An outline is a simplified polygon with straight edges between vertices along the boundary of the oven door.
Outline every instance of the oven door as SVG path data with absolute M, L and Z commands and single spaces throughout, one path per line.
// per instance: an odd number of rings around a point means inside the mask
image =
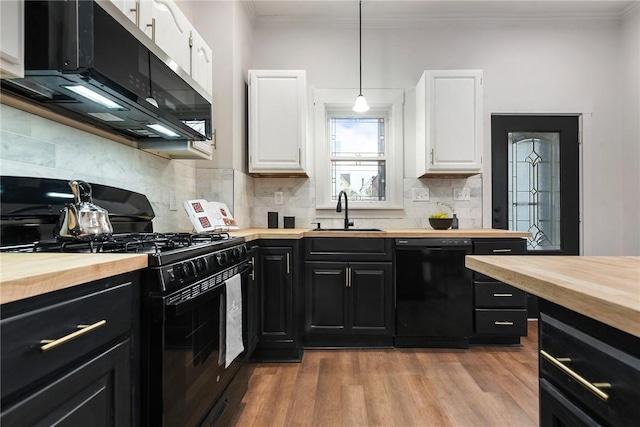
M 221 345 L 224 349 L 225 312 L 225 279 L 236 274 L 242 274 L 243 317 L 247 312 L 248 302 L 246 296 L 247 277 L 252 267 L 247 263 L 243 263 L 168 295 L 152 297 L 149 330 L 147 391 L 149 399 L 145 401 L 147 426 L 199 426 L 244 361 L 248 344 L 246 330 L 243 329 L 243 343 L 245 350 L 226 369 L 224 359 L 220 354 Z

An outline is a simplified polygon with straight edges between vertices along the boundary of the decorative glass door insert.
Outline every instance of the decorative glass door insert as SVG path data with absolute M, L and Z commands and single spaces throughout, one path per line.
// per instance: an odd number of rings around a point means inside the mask
M 508 217 L 508 226 L 510 230 L 527 231 L 532 234 L 528 239 L 528 251 L 552 251 L 561 249 L 561 218 L 560 151 L 560 134 L 556 132 L 509 132 L 507 136 L 508 142 L 508 206 L 510 210 Z

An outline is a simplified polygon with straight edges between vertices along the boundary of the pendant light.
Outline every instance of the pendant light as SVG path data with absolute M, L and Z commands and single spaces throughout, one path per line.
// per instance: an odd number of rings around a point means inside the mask
M 360 89 L 359 94 L 357 98 L 353 107 L 353 111 L 358 112 L 365 112 L 369 110 L 369 107 L 363 94 L 362 93 L 362 26 L 361 7 L 362 1 L 359 1 L 359 67 L 360 65 L 359 71 Z

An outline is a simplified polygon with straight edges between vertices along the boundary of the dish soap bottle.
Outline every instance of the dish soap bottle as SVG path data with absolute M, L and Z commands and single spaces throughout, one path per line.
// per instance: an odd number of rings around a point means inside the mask
M 451 229 L 459 229 L 459 221 L 456 214 L 454 213 L 453 215 Z

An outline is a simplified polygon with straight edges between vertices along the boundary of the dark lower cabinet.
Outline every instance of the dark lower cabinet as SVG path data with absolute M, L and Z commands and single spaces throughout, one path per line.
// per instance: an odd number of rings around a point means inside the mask
M 259 291 L 259 320 L 258 331 L 259 341 L 251 360 L 274 361 L 300 361 L 302 356 L 302 349 L 299 330 L 300 318 L 300 306 L 297 279 L 299 269 L 298 264 L 300 257 L 298 253 L 299 245 L 297 241 L 277 240 L 273 245 L 269 242 L 261 241 L 255 274 Z
M 394 324 L 394 304 L 393 267 L 389 251 L 385 251 L 387 245 L 383 239 L 352 239 L 344 238 L 334 243 L 323 239 L 307 239 L 307 259 L 305 263 L 304 284 L 305 295 L 304 336 L 303 342 L 306 347 L 347 347 L 392 346 L 395 329 Z M 366 257 L 366 251 L 376 247 L 376 254 L 384 262 L 366 262 L 358 260 Z
M 489 343 L 496 344 L 519 344 L 521 336 L 527 336 L 527 303 L 528 297 L 525 292 L 474 271 L 474 335 L 470 339 L 470 343 L 481 344 Z M 526 255 L 526 239 L 500 238 L 498 239 L 473 239 L 473 255 Z
M 1 426 L 97 426 L 124 427 L 138 424 L 139 388 L 138 374 L 139 348 L 137 329 L 139 322 L 139 282 L 137 273 L 130 273 L 2 305 L 0 322 L 2 391 L 0 422 Z
M 350 336 L 348 343 L 353 343 L 353 336 L 366 336 L 393 337 L 393 290 L 391 285 L 392 263 L 347 263 L 325 262 L 307 262 L 305 266 L 306 303 L 305 318 L 305 343 L 313 345 L 324 340 L 311 338 L 316 335 Z M 334 340 L 333 344 L 340 344 Z M 363 343 L 368 340 L 362 339 Z
M 3 410 L 0 420 L 0 424 L 5 427 L 46 426 L 90 427 L 131 426 L 131 407 L 130 354 L 130 339 L 118 344 L 45 386 Z
M 636 337 L 544 300 L 540 300 L 539 343 L 540 427 L 579 426 L 640 426 L 640 338 Z

